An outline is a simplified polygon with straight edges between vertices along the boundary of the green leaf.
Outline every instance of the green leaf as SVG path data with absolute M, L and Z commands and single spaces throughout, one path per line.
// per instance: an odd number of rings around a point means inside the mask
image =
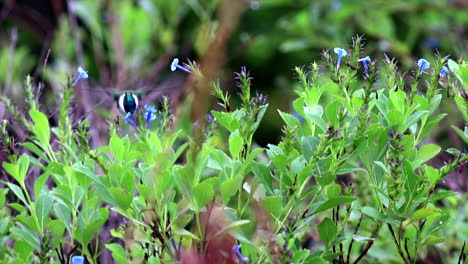
M 402 132 L 406 131 L 409 128 L 420 120 L 421 120 L 422 116 L 428 112 L 426 111 L 417 111 L 409 116 L 407 120 L 405 121 L 401 129 L 399 130 Z
M 23 204 L 28 205 L 28 204 L 25 197 L 23 192 L 21 188 L 18 186 L 12 183 L 3 181 L 3 183 L 7 185 L 10 190 L 18 197 Z
M 299 121 L 298 118 L 291 114 L 283 112 L 278 109 L 279 110 L 277 110 L 284 121 L 288 127 L 292 129 L 292 128 L 297 127 L 295 128 L 300 128 L 301 126 Z
M 216 237 L 227 231 L 250 223 L 250 221 L 248 220 L 237 220 L 239 221 L 235 221 L 229 224 L 223 228 L 214 235 L 214 237 Z
M 314 114 L 306 113 L 306 117 L 320 128 L 322 131 L 323 132 L 327 131 L 327 126 L 324 120 L 318 115 Z
M 337 126 L 338 122 L 338 106 L 339 102 L 336 100 L 332 102 L 327 104 L 327 105 L 325 108 L 325 114 L 328 121 L 335 127 Z
M 2 189 L 4 188 L 0 189 L 0 208 L 3 208 L 5 205 L 6 200 L 6 196 L 8 192 L 8 189 Z
M 321 239 L 324 243 L 325 245 L 329 245 L 333 240 L 336 237 L 337 229 L 336 223 L 334 221 L 327 217 L 318 225 L 318 231 Z
M 422 146 L 417 152 L 415 160 L 420 161 L 420 163 L 424 163 L 436 156 L 440 151 L 442 149 L 437 145 L 432 144 L 429 144 Z
M 53 205 L 53 207 L 55 216 L 62 222 L 64 223 L 67 228 L 68 231 L 72 230 L 71 229 L 72 222 L 71 217 L 71 213 L 69 208 L 63 203 L 58 202 Z
M 267 193 L 268 197 L 269 196 L 273 195 L 273 191 L 272 176 L 270 171 L 267 166 L 262 163 L 255 163 L 255 164 L 252 169 L 253 174 L 258 178 L 260 179 L 266 189 Z
M 422 129 L 419 135 L 419 139 L 421 140 L 424 139 L 431 130 L 439 124 L 439 122 L 448 114 L 443 113 L 441 114 L 440 114 L 435 118 L 431 118 L 432 120 L 426 123 L 426 124 Z M 419 143 L 418 141 L 417 143 Z
M 16 180 L 20 185 L 24 185 L 24 181 L 19 181 L 21 180 L 19 177 L 19 167 L 18 165 L 6 162 L 3 162 L 2 165 L 6 172 Z
M 40 194 L 45 184 L 45 183 L 49 177 L 50 173 L 51 170 L 48 170 L 40 176 L 38 177 L 34 183 L 34 197 L 39 197 Z
M 37 201 L 36 206 L 36 215 L 38 219 L 39 223 L 39 227 L 42 232 L 44 231 L 44 227 L 47 219 L 49 216 L 51 208 L 53 205 L 53 200 L 51 196 L 47 193 L 43 193 L 39 198 Z
M 32 109 L 29 112 L 31 119 L 34 123 L 32 130 L 34 134 L 41 144 L 41 145 L 43 149 L 47 149 L 50 141 L 50 129 L 49 122 L 46 116 L 42 112 Z
M 240 135 L 239 130 L 236 129 L 229 137 L 229 150 L 232 158 L 234 159 L 238 159 L 240 156 L 240 152 L 242 149 L 244 144 L 243 139 Z
M 24 241 L 35 249 L 39 248 L 40 246 L 40 240 L 37 234 L 31 230 L 21 226 L 20 228 L 16 227 L 13 227 L 10 229 L 13 236 L 20 240 Z
M 404 91 L 400 90 L 396 90 L 398 91 L 390 91 L 389 94 L 390 103 L 391 102 L 393 107 L 400 112 L 405 112 L 406 99 L 406 95 Z
M 330 199 L 334 198 L 339 197 L 339 196 L 341 192 L 341 186 L 338 184 L 332 184 L 325 187 L 325 192 L 328 198 Z
M 261 201 L 262 206 L 265 211 L 273 215 L 274 217 L 279 218 L 282 212 L 282 197 L 279 195 L 275 196 L 269 196 L 264 199 L 266 200 Z
M 412 222 L 427 218 L 427 217 L 440 214 L 441 210 L 440 209 L 430 208 L 421 208 L 423 209 L 418 209 L 413 215 L 411 218 L 411 222 Z
M 231 133 L 237 129 L 240 129 L 240 125 L 238 121 L 235 119 L 234 114 L 235 113 L 228 113 L 224 112 L 212 111 L 212 112 L 216 119 L 220 124 L 222 126 L 227 129 Z
M 464 131 L 464 132 L 460 129 L 457 127 L 453 125 L 451 126 L 454 130 L 462 139 L 462 140 L 468 144 L 468 126 L 465 126 Z
M 240 175 L 233 178 L 227 180 L 221 183 L 220 188 L 221 195 L 223 198 L 224 204 L 227 205 L 231 197 L 237 193 L 237 192 L 240 188 L 242 183 L 243 177 L 244 176 Z
M 424 239 L 423 238 L 422 245 L 426 246 L 429 245 L 434 245 L 445 241 L 445 238 L 432 235 L 429 235 L 429 236 Z
M 321 204 L 314 210 L 312 214 L 316 214 L 334 207 L 340 205 L 340 204 L 349 203 L 355 200 L 356 200 L 356 198 L 351 196 L 341 196 L 339 197 L 333 198 L 326 201 Z
M 109 146 L 112 153 L 116 160 L 121 161 L 123 160 L 124 156 L 124 145 L 120 137 L 114 134 L 115 135 L 112 135 L 109 142 Z
M 29 167 L 30 163 L 29 156 L 25 154 L 24 154 L 18 159 L 17 163 L 19 167 L 18 182 L 22 185 L 24 185 L 24 181 L 26 177 Z
M 46 155 L 45 155 L 43 150 L 41 150 L 38 146 L 31 142 L 25 142 L 21 144 L 23 145 L 22 146 L 26 148 L 39 157 L 43 159 L 46 163 L 50 163 L 50 161 Z
M 193 190 L 194 197 L 196 205 L 195 205 L 197 210 L 203 207 L 204 206 L 213 199 L 215 193 L 213 189 L 213 186 L 208 183 L 204 182 L 202 182 L 194 187 Z
M 325 186 L 332 183 L 336 178 L 336 174 L 329 171 L 325 171 L 325 172 L 321 174 L 322 175 L 316 177 L 316 181 L 322 186 Z
M 125 252 L 125 251 L 121 245 L 116 243 L 112 243 L 110 244 L 106 244 L 105 247 L 111 251 L 113 259 L 119 264 L 124 264 L 128 263 L 128 258 Z
M 302 137 L 301 140 L 302 154 L 303 152 L 304 157 L 306 160 L 310 160 L 310 159 L 314 153 L 317 149 L 317 147 L 320 142 L 320 140 L 315 137 L 307 136 L 309 137 Z
M 393 109 L 387 113 L 387 116 L 386 116 L 389 123 L 388 126 L 391 127 L 399 127 L 403 120 L 402 119 L 403 113 L 395 109 Z
M 127 210 L 130 206 L 132 202 L 133 198 L 133 193 L 127 191 L 122 188 L 118 187 L 112 187 L 108 189 L 108 191 L 111 197 L 115 202 L 114 206 L 115 205 L 119 207 L 124 210 Z

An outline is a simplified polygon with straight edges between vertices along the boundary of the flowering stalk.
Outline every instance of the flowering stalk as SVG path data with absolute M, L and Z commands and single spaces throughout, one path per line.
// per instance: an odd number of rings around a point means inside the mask
M 367 77 L 369 73 L 369 66 L 372 61 L 371 60 L 369 56 L 367 56 L 363 58 L 357 60 L 358 62 L 362 62 L 364 70 L 364 75 Z

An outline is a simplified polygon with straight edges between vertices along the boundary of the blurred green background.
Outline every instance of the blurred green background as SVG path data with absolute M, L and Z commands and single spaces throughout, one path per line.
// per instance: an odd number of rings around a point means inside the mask
M 21 88 L 26 74 L 31 74 L 36 82 L 43 82 L 41 100 L 45 108 L 52 107 L 56 95 L 66 81 L 67 76 L 75 72 L 77 66 L 81 65 L 88 70 L 91 77 L 87 87 L 91 92 L 90 100 L 101 97 L 93 94 L 107 94 L 110 88 L 120 90 L 144 88 L 183 98 L 188 94 L 183 88 L 188 78 L 179 72 L 171 73 L 168 67 L 174 56 L 182 61 L 193 60 L 212 71 L 211 78 L 220 79 L 222 88 L 236 94 L 235 85 L 232 80 L 233 72 L 239 71 L 241 66 L 247 66 L 253 77 L 253 86 L 256 90 L 269 96 L 270 107 L 257 135 L 257 142 L 262 145 L 276 142 L 280 137 L 281 124 L 276 109 L 291 111 L 290 103 L 294 95 L 292 91 L 297 84 L 292 68 L 320 60 L 320 51 L 336 47 L 349 48 L 354 35 L 363 35 L 367 43 L 362 54 L 379 60 L 384 58 L 384 54 L 397 59 L 402 70 L 411 71 L 418 59 L 423 57 L 431 61 L 437 49 L 443 56 L 451 54 L 453 59 L 466 58 L 468 42 L 468 2 L 463 0 L 401 0 L 387 1 L 379 0 L 359 1 L 333 0 L 329 1 L 291 0 L 228 1 L 218 0 L 113 0 L 1 0 L 0 5 L 0 92 L 19 104 L 23 103 L 24 96 Z M 215 102 L 209 100 L 205 110 L 210 109 Z

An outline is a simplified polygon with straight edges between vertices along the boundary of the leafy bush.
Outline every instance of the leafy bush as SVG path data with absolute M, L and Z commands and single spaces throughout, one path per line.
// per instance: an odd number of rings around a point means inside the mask
M 447 229 L 455 224 L 456 209 L 442 206 L 448 201 L 457 202 L 463 199 L 460 194 L 436 188 L 448 173 L 467 165 L 468 153 L 451 148 L 447 150 L 454 160 L 438 169 L 425 164 L 442 150 L 439 146 L 425 141 L 428 135 L 447 114 L 438 112 L 441 101 L 455 101 L 464 119 L 468 123 L 468 97 L 464 87 L 468 82 L 468 65 L 443 58 L 431 62 L 421 59 L 410 73 L 399 73 L 395 61 L 386 57 L 383 61 L 363 57 L 361 38 L 355 37 L 351 50 L 337 49 L 322 52 L 323 63 L 294 69 L 300 86 L 293 104 L 295 113 L 277 112 L 284 122 L 283 137 L 279 144 L 261 148 L 252 140 L 268 106 L 267 97 L 257 93 L 253 97 L 249 72 L 244 68 L 236 74 L 240 104 L 236 107 L 218 83 L 213 83 L 213 92 L 221 106 L 191 126 L 187 113 L 173 113 L 167 98 L 159 112 L 147 107 L 125 116 L 129 124 L 110 123 L 108 144 L 94 149 L 89 146 L 89 122 L 85 119 L 78 121 L 69 119 L 74 82 L 69 81 L 63 92 L 61 104 L 57 106 L 59 119 L 52 123 L 38 105 L 29 78 L 25 85 L 30 109 L 18 111 L 7 98 L 2 98 L 14 120 L 14 125 L 26 127 L 29 139 L 20 145 L 24 151 L 15 153 L 9 128 L 13 123 L 3 121 L 2 134 L 9 161 L 2 164 L 9 177 L 0 190 L 0 205 L 5 206 L 0 212 L 0 259 L 6 263 L 69 263 L 74 255 L 74 263 L 79 263 L 78 255 L 84 257 L 87 263 L 98 263 L 100 256 L 110 251 L 116 263 L 298 263 L 412 263 L 429 255 L 434 244 L 444 260 L 464 259 L 460 242 L 445 241 Z M 187 67 L 196 80 L 205 78 L 194 63 Z M 463 129 L 455 128 L 461 139 L 468 143 L 468 126 Z M 106 227 L 111 221 L 119 223 L 109 231 Z

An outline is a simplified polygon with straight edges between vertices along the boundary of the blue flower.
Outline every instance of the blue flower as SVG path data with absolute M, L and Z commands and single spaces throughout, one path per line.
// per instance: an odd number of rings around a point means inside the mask
M 357 60 L 358 62 L 362 62 L 363 63 L 364 71 L 364 72 L 367 76 L 368 72 L 369 65 L 371 62 L 371 60 L 369 56 L 367 56 L 363 58 Z
M 171 71 L 176 71 L 174 70 L 178 69 L 182 70 L 186 72 L 190 72 L 190 70 L 180 65 L 179 64 L 179 60 L 178 58 L 174 58 L 174 59 L 171 65 Z
M 331 5 L 332 9 L 332 10 L 336 11 L 340 9 L 341 9 L 342 5 L 341 1 L 339 0 L 334 0 Z
M 241 262 L 246 262 L 247 260 L 242 254 L 240 251 L 241 245 L 234 245 L 232 249 L 233 253 L 235 253 L 237 257 L 238 257 Z
M 419 68 L 419 76 L 421 76 L 424 72 L 426 70 L 430 67 L 430 63 L 426 60 L 422 58 L 418 60 L 417 64 Z
M 88 77 L 88 73 L 80 66 L 79 68 L 78 66 L 77 72 L 78 70 L 79 74 L 75 80 L 74 81 L 72 85 L 73 86 L 77 84 L 81 79 L 87 79 Z
M 443 66 L 439 74 L 440 79 L 441 78 L 445 78 L 449 72 L 448 68 L 445 66 Z
M 334 49 L 334 51 L 337 55 L 338 54 L 337 64 L 337 68 L 339 68 L 341 61 L 342 57 L 347 56 L 347 51 L 341 48 L 338 48 L 338 47 Z
M 145 114 L 143 115 L 148 129 L 150 129 L 151 125 L 151 121 L 156 119 L 156 115 L 154 113 L 158 112 L 156 111 L 158 110 L 153 107 L 148 105 L 145 105 L 144 107 L 147 112 L 143 113 Z
M 135 129 L 139 129 L 138 128 L 135 122 L 131 119 L 131 114 L 133 113 L 129 112 L 128 112 L 125 117 L 124 120 L 124 122 L 129 124 L 135 128 Z
M 72 264 L 84 264 L 84 257 L 82 256 L 73 256 L 72 259 Z

